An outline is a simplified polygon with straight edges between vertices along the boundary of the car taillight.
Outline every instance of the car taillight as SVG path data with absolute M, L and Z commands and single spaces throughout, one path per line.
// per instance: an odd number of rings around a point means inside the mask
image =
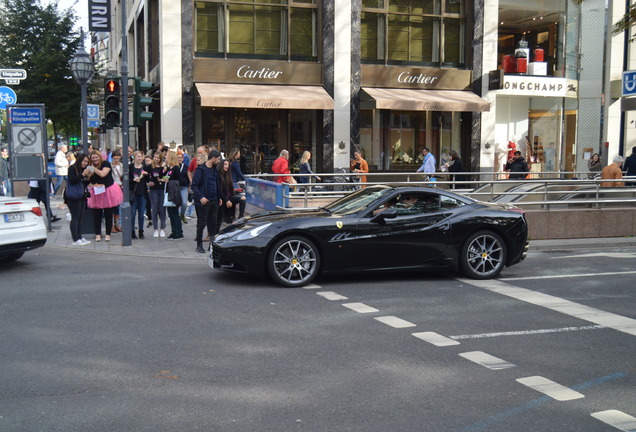
M 31 212 L 35 214 L 36 216 L 40 216 L 41 217 L 43 215 L 40 207 L 33 207 L 31 210 Z

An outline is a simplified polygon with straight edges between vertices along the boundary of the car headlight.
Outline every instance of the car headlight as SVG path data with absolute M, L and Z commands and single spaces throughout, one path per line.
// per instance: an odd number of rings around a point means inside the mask
M 261 225 L 251 229 L 246 230 L 238 234 L 235 238 L 235 240 L 240 240 L 238 241 L 247 240 L 257 237 L 259 235 L 268 228 L 271 224 L 272 223 L 266 223 L 268 224 Z

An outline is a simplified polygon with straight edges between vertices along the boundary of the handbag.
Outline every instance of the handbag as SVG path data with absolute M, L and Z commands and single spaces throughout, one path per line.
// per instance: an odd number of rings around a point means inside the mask
M 67 198 L 73 200 L 79 200 L 85 198 L 86 194 L 85 186 L 82 181 L 74 184 L 69 182 L 67 184 L 65 191 Z
M 170 201 L 168 192 L 167 191 L 167 187 L 168 186 L 164 187 L 164 199 L 163 206 L 166 207 L 176 207 L 176 205 L 171 201 Z

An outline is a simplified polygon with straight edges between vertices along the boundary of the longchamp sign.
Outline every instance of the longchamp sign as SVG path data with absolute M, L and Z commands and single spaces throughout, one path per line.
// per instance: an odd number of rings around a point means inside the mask
M 504 75 L 500 90 L 498 90 L 498 94 L 507 94 L 521 96 L 567 97 L 577 98 L 578 89 L 578 85 L 577 81 L 564 78 L 515 75 Z

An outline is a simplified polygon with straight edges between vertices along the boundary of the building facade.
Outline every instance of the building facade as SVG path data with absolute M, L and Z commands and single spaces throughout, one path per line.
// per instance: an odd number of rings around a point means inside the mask
M 451 150 L 457 151 L 469 171 L 501 171 L 510 151 L 518 148 L 538 172 L 586 170 L 586 159 L 596 152 L 620 153 L 624 136 L 615 137 L 624 120 L 614 98 L 608 97 L 609 76 L 621 68 L 618 53 L 605 48 L 621 41 L 610 34 L 607 17 L 622 15 L 621 8 L 610 2 L 608 14 L 603 0 L 586 0 L 580 5 L 571 0 L 524 2 L 520 0 L 290 0 L 271 1 L 203 0 L 137 0 L 127 2 L 128 63 L 131 75 L 156 83 L 154 119 L 131 133 L 131 144 L 140 149 L 154 148 L 159 141 L 191 148 L 201 144 L 214 145 L 226 154 L 236 147 L 241 148 L 247 173 L 269 172 L 271 163 L 284 148 L 290 151 L 292 167 L 306 149 L 312 153 L 314 170 L 328 172 L 348 166 L 353 150 L 361 149 L 372 171 L 414 171 L 421 165 L 421 149 L 428 146 L 440 165 L 447 161 Z M 114 27 L 108 42 L 111 70 L 120 70 L 121 52 L 121 0 L 111 3 Z

